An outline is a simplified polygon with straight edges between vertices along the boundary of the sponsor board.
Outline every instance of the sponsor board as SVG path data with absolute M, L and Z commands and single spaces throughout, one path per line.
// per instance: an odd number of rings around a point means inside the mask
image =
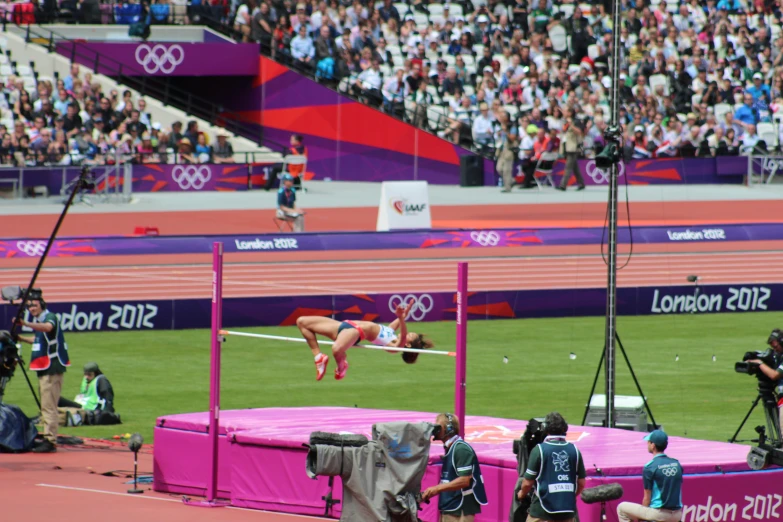
M 708 286 L 695 289 L 689 293 L 656 288 L 653 292 L 650 313 L 655 314 L 688 313 L 709 313 L 732 312 L 763 311 L 769 310 L 769 302 L 773 295 L 773 289 L 769 286 L 758 286 L 748 285 L 744 286 L 712 287 Z
M 682 491 L 683 510 L 679 520 L 683 522 L 721 522 L 766 521 L 770 522 L 783 520 L 783 492 L 780 488 L 783 472 L 780 468 L 756 472 L 746 471 L 724 473 L 688 474 L 686 466 Z M 618 477 L 615 481 L 621 484 L 625 492 L 624 500 L 635 501 L 642 498 L 643 491 L 642 478 L 638 476 L 631 477 Z M 580 518 L 584 514 L 583 520 L 600 520 L 592 517 L 600 509 L 593 505 L 585 507 L 585 514 L 580 508 Z M 598 480 L 589 477 L 587 487 L 593 487 Z M 608 520 L 618 520 L 614 515 Z
M 291 325 L 301 310 L 312 309 L 336 310 L 333 317 L 339 320 L 359 320 L 368 315 L 383 323 L 395 320 L 394 309 L 401 303 L 413 302 L 410 321 L 452 321 L 456 319 L 457 305 L 467 306 L 469 320 L 524 318 L 598 316 L 604 315 L 606 299 L 605 289 L 591 289 L 576 289 L 476 292 L 470 294 L 464 303 L 458 303 L 453 292 L 342 295 L 317 295 L 290 297 L 230 298 L 223 301 L 225 327 L 271 326 Z M 646 287 L 618 289 L 618 312 L 623 315 L 652 315 L 702 313 L 783 311 L 783 284 L 768 285 L 724 285 L 700 286 L 697 294 L 692 287 Z M 203 299 L 118 302 L 94 302 L 50 303 L 49 309 L 60 316 L 65 331 L 97 331 L 210 328 L 210 298 Z M 15 307 L 0 304 L 0 320 L 8 325 L 15 314 Z
M 689 228 L 683 230 L 667 230 L 667 235 L 670 241 L 704 241 L 727 240 L 727 236 L 726 231 L 722 228 L 708 228 L 697 230 L 693 230 Z
M 398 230 L 390 232 L 306 233 L 294 236 L 274 234 L 264 235 L 117 237 L 57 239 L 49 252 L 50 257 L 82 256 L 210 253 L 214 241 L 223 242 L 227 252 L 243 252 L 285 250 L 310 251 L 471 248 L 568 245 L 600 245 L 604 236 L 603 228 L 590 227 L 586 228 L 537 229 L 441 230 Z M 633 227 L 633 241 L 637 244 L 660 244 L 720 241 L 756 241 L 779 240 L 783 235 L 783 224 L 757 224 L 753 225 L 724 225 L 707 228 Z M 0 257 L 40 257 L 47 246 L 45 241 L 25 238 L 0 240 Z M 626 228 L 618 231 L 618 243 L 628 244 L 631 238 Z M 410 216 L 400 216 L 395 210 L 386 213 L 406 220 Z
M 171 329 L 171 301 L 156 302 L 132 302 L 116 303 L 110 302 L 64 303 L 48 303 L 48 309 L 56 315 L 64 332 L 80 332 L 103 331 Z M 5 305 L 7 318 L 15 312 L 15 307 Z M 34 320 L 26 310 L 23 318 L 27 321 Z M 33 332 L 30 328 L 24 327 L 23 332 Z
M 234 245 L 237 251 L 257 251 L 280 250 L 299 250 L 299 245 L 296 238 L 284 237 L 286 238 L 272 238 L 266 239 L 256 238 L 253 240 L 244 240 L 234 239 Z

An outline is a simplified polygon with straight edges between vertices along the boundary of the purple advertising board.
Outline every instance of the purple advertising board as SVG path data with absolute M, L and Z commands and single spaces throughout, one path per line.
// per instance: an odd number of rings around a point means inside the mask
M 208 164 L 186 165 L 156 164 L 132 165 L 133 192 L 184 191 L 222 191 L 247 190 L 252 178 L 252 186 L 260 186 L 263 177 L 268 175 L 281 163 L 255 163 L 251 164 Z M 621 169 L 620 183 L 635 185 L 654 184 L 707 184 L 742 183 L 747 170 L 747 158 L 722 158 L 720 162 L 710 159 L 634 160 Z M 334 160 L 324 150 L 314 147 L 311 140 L 311 151 L 307 169 L 313 180 L 354 181 L 424 180 L 431 184 L 457 185 L 460 181 L 459 167 L 441 167 L 431 160 L 419 159 L 419 169 L 415 174 L 413 168 L 386 170 L 380 167 L 382 158 L 369 158 L 374 166 L 370 169 L 366 165 L 347 162 L 341 166 L 338 174 L 325 167 Z M 49 167 L 45 168 L 4 169 L 4 177 L 19 179 L 22 188 L 45 185 L 52 194 L 60 193 L 62 185 L 78 178 L 80 167 Z M 594 160 L 580 160 L 580 167 L 587 185 L 601 185 L 607 182 L 606 173 L 596 167 Z M 554 182 L 559 183 L 564 170 L 564 161 L 558 161 L 553 170 Z M 490 164 L 485 170 L 484 184 L 493 184 L 497 178 Z M 93 170 L 97 179 L 112 166 L 96 166 Z M 431 163 L 428 169 L 422 168 Z
M 394 311 L 399 302 L 414 302 L 410 317 L 410 322 L 456 320 L 455 294 L 451 292 L 413 293 L 402 292 L 398 294 L 300 296 L 288 297 L 228 298 L 223 301 L 224 327 L 292 326 L 301 315 L 320 315 L 342 320 L 368 320 L 387 322 L 394 320 Z M 739 284 L 725 285 L 650 287 L 618 288 L 618 313 L 625 316 L 783 311 L 783 284 Z M 109 301 L 96 302 L 50 303 L 50 310 L 60 315 L 64 331 L 174 330 L 211 327 L 211 302 L 208 298 L 191 300 Z M 605 288 L 589 289 L 519 290 L 474 293 L 469 296 L 467 306 L 468 320 L 475 320 L 557 317 L 601 316 L 605 314 L 606 298 Z M 0 308 L 0 320 L 9 325 L 16 308 L 3 304 Z
M 135 237 L 72 238 L 55 240 L 49 255 L 53 257 L 164 254 L 194 254 L 211 252 L 213 241 L 223 242 L 226 253 L 339 251 L 405 249 L 482 248 L 569 245 L 598 245 L 605 241 L 604 229 L 596 227 L 580 228 L 470 230 L 436 230 L 414 231 L 283 234 L 228 236 L 169 236 Z M 715 243 L 743 241 L 780 240 L 783 236 L 783 224 L 748 224 L 746 225 L 662 226 L 633 227 L 632 232 L 633 242 L 638 244 Z M 0 239 L 0 257 L 40 257 L 46 243 L 38 239 Z M 618 230 L 618 242 L 630 243 L 631 235 L 626 227 Z
M 734 184 L 741 183 L 748 170 L 748 157 L 720 157 L 718 158 L 677 158 L 645 160 L 633 160 L 621 163 L 619 171 L 619 182 L 635 185 L 724 184 Z M 597 167 L 594 159 L 582 159 L 578 163 L 586 185 L 606 185 L 608 181 L 608 171 Z M 565 169 L 565 160 L 558 160 L 553 169 L 553 176 L 558 184 L 561 180 Z M 571 184 L 577 183 L 573 177 Z
M 258 46 L 254 44 L 241 44 L 230 42 L 190 43 L 165 42 L 111 43 L 64 41 L 56 43 L 56 52 L 101 74 L 112 76 L 124 75 L 129 76 L 254 76 L 258 74 L 260 60 Z
M 168 191 L 172 192 L 221 191 L 234 191 L 247 190 L 250 180 L 256 187 L 260 184 L 263 177 L 269 175 L 280 163 L 228 164 L 186 164 L 176 165 L 161 163 L 155 164 L 131 165 L 132 191 L 142 193 Z M 4 177 L 20 180 L 20 187 L 25 188 L 40 186 L 46 186 L 50 194 L 59 194 L 63 186 L 78 178 L 81 167 L 50 167 L 48 168 L 3 169 Z M 111 173 L 112 184 L 118 178 L 118 183 L 123 184 L 123 174 L 111 166 L 96 166 L 91 168 L 95 178 L 100 180 L 107 172 Z

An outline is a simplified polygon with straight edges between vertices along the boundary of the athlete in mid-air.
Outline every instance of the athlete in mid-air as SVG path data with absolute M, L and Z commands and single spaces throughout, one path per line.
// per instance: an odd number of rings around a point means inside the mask
M 394 348 L 409 348 L 428 349 L 434 346 L 431 340 L 427 339 L 421 334 L 409 332 L 405 321 L 414 303 L 413 300 L 406 305 L 401 303 L 395 310 L 396 320 L 387 326 L 369 321 L 338 321 L 327 317 L 305 316 L 297 318 L 297 325 L 315 357 L 316 378 L 319 382 L 324 377 L 329 360 L 328 356 L 321 352 L 315 335 L 321 335 L 334 341 L 332 352 L 336 362 L 335 379 L 340 380 L 345 377 L 348 367 L 346 352 L 349 348 L 363 341 L 379 346 L 389 348 L 389 353 L 397 353 Z M 403 352 L 402 357 L 405 362 L 410 364 L 416 361 L 419 353 Z

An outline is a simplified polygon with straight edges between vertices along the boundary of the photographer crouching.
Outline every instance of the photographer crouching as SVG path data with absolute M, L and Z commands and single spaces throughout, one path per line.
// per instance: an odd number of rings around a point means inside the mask
M 773 351 L 773 362 L 773 366 L 768 365 L 767 362 L 760 359 L 750 359 L 746 362 L 758 365 L 758 370 L 766 376 L 771 381 L 777 384 L 777 407 L 778 405 L 780 431 L 783 435 L 783 394 L 781 390 L 783 375 L 783 332 L 779 329 L 774 329 L 771 333 L 768 339 L 768 343 Z
M 37 453 L 48 453 L 56 451 L 56 446 L 59 422 L 58 406 L 66 367 L 70 366 L 67 347 L 57 316 L 47 310 L 42 294 L 38 293 L 29 298 L 26 305 L 29 312 L 35 319 L 32 323 L 21 319 L 16 323 L 22 327 L 28 327 L 34 331 L 34 336 L 19 336 L 18 340 L 32 345 L 31 359 L 29 369 L 38 373 L 42 421 L 44 429 L 44 439 L 31 450 Z
M 426 501 L 439 494 L 438 509 L 440 513 L 440 522 L 473 522 L 475 515 L 481 513 L 481 506 L 488 503 L 477 455 L 472 447 L 459 436 L 460 428 L 460 420 L 452 414 L 444 413 L 437 416 L 435 424 L 441 428 L 435 432 L 434 438 L 443 442 L 446 451 L 443 460 L 440 484 L 426 489 L 422 494 L 422 500 Z

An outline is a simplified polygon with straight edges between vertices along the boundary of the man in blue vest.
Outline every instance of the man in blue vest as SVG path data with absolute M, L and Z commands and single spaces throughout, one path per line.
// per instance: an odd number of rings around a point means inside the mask
M 282 184 L 278 192 L 278 208 L 276 214 L 277 219 L 293 222 L 293 232 L 304 232 L 304 213 L 296 206 L 296 189 L 293 187 L 294 177 L 287 173 L 281 177 Z
M 577 509 L 576 498 L 585 487 L 585 469 L 581 454 L 575 445 L 566 440 L 568 425 L 563 417 L 558 412 L 552 412 L 545 418 L 545 439 L 532 450 L 524 476 L 522 486 L 518 493 L 518 499 L 523 500 L 535 488 L 535 492 L 528 514 L 527 522 L 572 521 L 576 518 Z
M 460 426 L 458 418 L 450 413 L 439 414 L 434 423 L 441 427 L 435 438 L 443 442 L 446 452 L 444 456 L 440 483 L 425 490 L 422 494 L 422 500 L 427 500 L 439 494 L 439 502 L 440 522 L 473 522 L 475 515 L 481 512 L 481 505 L 487 505 L 487 498 L 477 456 L 472 447 L 459 436 Z
M 27 307 L 30 314 L 36 319 L 32 322 L 20 320 L 19 325 L 34 330 L 34 336 L 19 336 L 19 340 L 32 345 L 30 369 L 38 373 L 42 423 L 44 430 L 44 440 L 33 448 L 32 452 L 43 453 L 55 452 L 59 421 L 58 404 L 60 397 L 65 370 L 70 364 L 67 347 L 59 320 L 55 314 L 48 311 L 42 295 L 38 295 L 27 301 Z
M 659 522 L 677 522 L 681 520 L 682 514 L 682 497 L 681 493 L 683 477 L 682 468 L 678 460 L 668 457 L 664 452 L 668 445 L 668 435 L 661 430 L 655 430 L 643 438 L 647 443 L 648 450 L 653 456 L 652 460 L 645 465 L 643 472 L 644 497 L 641 505 L 629 502 L 620 503 L 617 510 L 619 520 L 625 522 L 633 520 L 639 520 Z

